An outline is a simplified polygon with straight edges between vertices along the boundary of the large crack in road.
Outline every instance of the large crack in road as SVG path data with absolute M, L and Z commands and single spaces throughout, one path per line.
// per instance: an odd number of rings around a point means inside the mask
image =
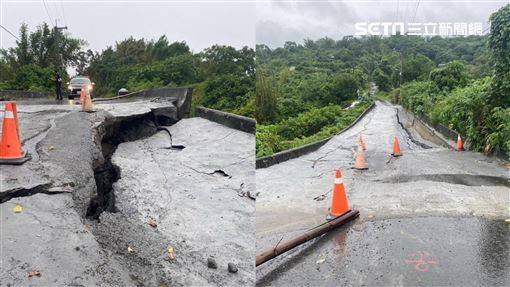
M 80 107 L 58 106 L 22 106 L 19 113 L 25 116 L 21 130 L 23 135 L 32 135 L 30 142 L 36 146 L 34 159 L 20 166 L 12 167 L 2 166 L 0 217 L 1 230 L 0 282 L 16 286 L 29 284 L 54 285 L 177 286 L 195 282 L 217 285 L 231 285 L 237 282 L 254 282 L 254 273 L 245 272 L 251 262 L 252 253 L 249 261 L 230 252 L 224 253 L 239 264 L 240 273 L 231 275 L 226 269 L 207 270 L 206 254 L 216 254 L 216 259 L 223 263 L 223 249 L 230 250 L 229 246 L 216 247 L 202 254 L 190 250 L 198 247 L 192 243 L 180 242 L 182 235 L 176 232 L 165 234 L 143 221 L 129 216 L 124 209 L 116 207 L 115 183 L 121 179 L 122 172 L 112 160 L 118 148 L 126 143 L 133 143 L 156 136 L 166 143 L 151 151 L 155 157 L 145 159 L 151 162 L 157 161 L 163 171 L 172 162 L 156 154 L 178 151 L 168 148 L 169 138 L 164 132 L 158 132 L 157 125 L 165 125 L 169 130 L 176 121 L 175 110 L 168 102 L 150 101 L 144 102 L 97 105 L 98 112 L 90 114 L 75 111 Z M 213 178 L 223 170 L 236 178 L 241 176 L 237 170 L 229 170 L 226 165 L 208 170 Z M 254 203 L 248 198 L 242 198 L 245 209 L 236 206 L 234 210 L 251 215 Z M 232 164 L 245 157 L 244 165 L 253 158 L 244 154 L 238 157 L 228 153 L 220 153 L 219 158 L 232 156 Z M 194 147 L 207 152 L 209 148 L 204 141 L 198 141 Z M 176 259 L 170 261 L 167 254 L 169 246 L 174 248 Z M 165 186 L 182 185 L 174 178 L 163 182 Z M 30 279 L 27 274 L 32 271 L 40 271 L 42 276 Z M 219 131 L 220 127 L 210 126 L 205 135 Z M 240 200 L 239 194 L 227 186 L 225 190 Z M 50 124 L 31 126 L 25 122 L 38 123 L 46 122 L 49 118 Z M 23 210 L 17 214 L 13 210 L 18 204 Z M 200 224 L 196 224 L 188 230 L 200 230 Z M 204 249 L 213 241 L 201 243 Z M 200 190 L 189 190 L 187 194 L 192 195 Z M 186 141 L 193 141 L 194 135 L 190 134 Z M 168 207 L 163 206 L 163 211 L 169 213 Z M 248 223 L 244 228 L 254 230 Z M 221 225 L 218 230 L 221 239 Z M 234 164 L 234 169 L 242 166 Z M 200 213 L 193 218 L 200 218 Z M 141 151 L 147 147 L 140 146 Z
M 254 191 L 253 172 L 254 153 L 253 148 L 253 135 L 231 129 L 200 118 L 184 119 L 167 128 L 175 144 L 184 145 L 185 149 L 167 149 L 169 142 L 168 133 L 161 131 L 150 137 L 120 144 L 112 158 L 112 164 L 119 168 L 120 178 L 113 186 L 118 213 L 101 215 L 100 221 L 103 226 L 100 232 L 100 240 L 109 248 L 128 257 L 138 257 L 137 261 L 122 261 L 139 267 L 128 269 L 140 271 L 131 273 L 141 282 L 153 282 L 148 285 L 165 284 L 172 285 L 225 285 L 234 286 L 254 284 L 255 279 L 253 259 L 255 251 L 254 246 L 253 222 L 254 202 L 246 193 Z M 131 235 L 129 229 L 118 229 L 112 225 L 119 226 L 119 222 L 144 222 L 144 241 L 129 240 L 143 236 Z M 167 247 L 172 247 L 175 253 L 176 260 L 164 260 Z M 153 236 L 165 238 L 166 247 L 151 244 Z M 214 257 L 219 266 L 218 270 L 207 268 L 208 257 Z M 227 263 L 237 264 L 238 274 L 228 274 Z M 127 243 L 139 251 L 128 254 L 124 247 Z M 149 227 L 148 222 L 156 223 L 157 227 Z M 144 252 L 159 256 L 148 257 Z M 145 272 L 146 265 L 154 266 Z M 155 275 L 153 270 L 164 271 Z
M 510 246 L 507 227 L 502 219 L 508 218 L 509 170 L 496 159 L 471 152 L 456 152 L 443 146 L 443 140 L 435 139 L 428 131 L 425 139 L 420 136 L 426 129 L 418 130 L 400 107 L 378 102 L 375 108 L 355 126 L 334 138 L 315 152 L 270 167 L 257 170 L 257 249 L 261 250 L 298 234 L 324 221 L 330 204 L 334 169 L 341 168 L 351 207 L 360 211 L 360 218 L 347 226 L 306 244 L 257 268 L 257 284 L 261 286 L 274 285 L 298 285 L 334 286 L 343 285 L 471 285 L 508 285 L 509 261 L 493 258 L 493 254 L 508 254 Z M 354 146 L 360 133 L 363 133 L 367 148 L 366 156 L 369 166 L 367 171 L 352 170 L 354 158 L 349 149 Z M 394 158 L 390 156 L 394 135 L 401 143 L 402 157 Z M 308 162 L 317 162 L 312 168 Z M 464 266 L 457 262 L 470 262 Z M 418 264 L 422 261 L 432 263 Z

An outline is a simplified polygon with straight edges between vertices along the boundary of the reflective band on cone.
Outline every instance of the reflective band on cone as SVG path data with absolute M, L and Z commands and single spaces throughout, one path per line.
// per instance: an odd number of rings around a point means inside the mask
M 29 159 L 25 154 L 22 149 L 21 139 L 19 129 L 17 114 L 16 103 L 12 102 L 5 103 L 5 109 L 3 122 L 2 129 L 2 136 L 0 144 L 0 164 L 20 164 L 24 162 Z
M 332 202 L 331 206 L 330 213 L 326 219 L 331 220 L 346 213 L 350 210 L 347 197 L 345 190 L 340 170 L 336 170 L 332 198 Z

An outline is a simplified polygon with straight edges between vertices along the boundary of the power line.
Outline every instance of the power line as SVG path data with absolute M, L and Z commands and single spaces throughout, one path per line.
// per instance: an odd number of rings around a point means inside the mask
M 490 31 L 491 26 L 489 25 L 482 31 L 482 35 L 488 31 L 489 29 Z
M 404 23 L 407 23 L 406 20 L 408 17 L 407 18 L 408 12 L 408 8 L 409 2 L 406 1 L 405 4 L 406 4 L 405 6 L 404 13 L 402 19 Z
M 59 13 L 60 15 L 57 2 L 53 2 L 53 5 L 49 5 L 54 7 L 53 8 L 53 9 L 55 17 L 56 24 L 54 25 L 58 26 L 57 21 L 58 21 L 63 19 L 59 18 L 60 17 Z
M 418 0 L 417 3 L 414 13 L 412 20 L 413 19 L 412 23 L 413 22 L 414 23 L 417 12 L 420 2 L 420 0 Z
M 397 1 L 396 17 L 396 22 L 398 22 L 399 16 L 399 1 Z
M 63 0 L 61 0 L 60 3 L 63 18 L 65 26 L 67 26 L 67 21 L 65 15 L 64 7 L 63 2 Z
M 42 0 L 44 7 L 49 18 L 51 24 L 52 26 L 54 22 L 52 18 L 53 17 L 51 17 L 46 4 L 45 0 Z
M 12 36 L 19 41 L 20 41 L 20 39 L 7 29 L 2 25 L 0 25 L 1 29 L 2 28 Z

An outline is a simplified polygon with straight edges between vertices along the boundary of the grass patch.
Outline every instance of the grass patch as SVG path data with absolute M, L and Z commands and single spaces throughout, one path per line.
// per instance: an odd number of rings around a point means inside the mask
M 273 155 L 274 153 L 302 146 L 328 138 L 337 134 L 342 130 L 349 125 L 365 111 L 372 103 L 372 101 L 364 101 L 350 109 L 345 109 L 337 105 L 332 105 L 320 108 L 315 108 L 291 118 L 287 119 L 275 124 L 267 125 L 257 125 L 256 146 L 257 158 Z

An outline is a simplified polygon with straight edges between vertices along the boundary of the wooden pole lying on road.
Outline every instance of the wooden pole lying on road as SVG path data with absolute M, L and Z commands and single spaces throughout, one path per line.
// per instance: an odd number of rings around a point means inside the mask
M 279 244 L 278 243 L 276 247 L 268 249 L 256 255 L 256 267 L 274 258 L 279 255 L 284 253 L 304 243 L 328 232 L 335 228 L 340 226 L 358 217 L 360 212 L 356 210 L 349 210 L 347 213 L 306 232 L 306 233 L 288 241 Z

